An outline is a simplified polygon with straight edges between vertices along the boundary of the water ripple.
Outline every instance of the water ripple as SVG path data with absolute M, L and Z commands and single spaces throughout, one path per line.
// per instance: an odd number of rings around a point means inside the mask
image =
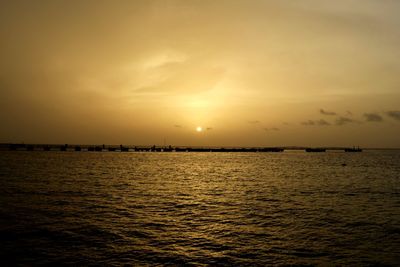
M 293 266 L 337 265 L 370 266 L 381 265 L 396 266 L 400 261 L 400 186 L 399 171 L 400 153 L 396 151 L 369 151 L 361 154 L 327 153 L 320 155 L 287 152 L 278 154 L 252 153 L 114 153 L 0 152 L 0 241 L 2 245 L 0 261 L 3 265 L 99 265 L 174 266 L 261 266 L 272 265 Z M 347 168 L 340 166 L 345 161 Z

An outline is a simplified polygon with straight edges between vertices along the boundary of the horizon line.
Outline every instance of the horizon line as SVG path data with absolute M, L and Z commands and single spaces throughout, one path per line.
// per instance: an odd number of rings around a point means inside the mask
M 152 144 L 154 145 L 144 144 L 139 145 L 137 144 L 101 144 L 97 143 L 87 144 L 79 144 L 71 143 L 73 144 L 63 143 L 32 143 L 18 142 L 20 143 L 12 142 L 7 142 L 3 143 L 0 143 L 0 148 L 3 148 L 13 146 L 26 146 L 43 147 L 48 146 L 52 148 L 59 147 L 70 147 L 70 148 L 78 146 L 84 148 L 94 147 L 111 148 L 117 148 L 121 147 L 132 148 L 140 148 L 144 149 L 149 148 L 182 148 L 223 149 L 252 149 L 273 148 L 291 150 L 302 150 L 308 148 L 321 148 L 329 150 L 342 150 L 348 148 L 361 148 L 367 150 L 400 150 L 400 147 L 366 147 L 355 145 L 357 146 L 328 146 L 330 145 L 320 146 L 321 145 L 313 146 L 296 145 L 282 146 L 230 146 L 224 145 L 220 146 L 216 145 L 209 146 L 203 145 L 170 145 Z

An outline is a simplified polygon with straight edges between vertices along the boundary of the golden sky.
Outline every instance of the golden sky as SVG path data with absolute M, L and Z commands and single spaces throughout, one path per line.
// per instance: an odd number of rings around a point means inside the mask
M 51 0 L 25 1 L 13 0 L 0 3 L 0 142 L 52 143 L 161 144 L 184 145 L 219 146 L 340 146 L 359 145 L 365 147 L 400 147 L 400 1 L 390 0 L 294 1 L 290 0 L 270 1 L 245 0 L 119 1 L 71 1 Z

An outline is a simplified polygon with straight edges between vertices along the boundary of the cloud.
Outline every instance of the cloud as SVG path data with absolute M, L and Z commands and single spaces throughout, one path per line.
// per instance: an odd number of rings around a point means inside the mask
M 351 108 L 364 120 L 359 110 L 370 111 L 381 103 L 384 111 L 399 108 L 387 106 L 398 97 L 400 63 L 392 56 L 397 53 L 399 40 L 399 4 L 395 1 L 358 0 L 352 1 L 313 1 L 244 1 L 117 1 L 41 1 L 41 5 L 26 1 L 5 1 L 0 10 L 1 31 L 5 37 L 0 43 L 0 141 L 75 142 L 128 142 L 134 133 L 135 142 L 154 143 L 165 124 L 171 131 L 180 132 L 181 143 L 194 144 L 205 141 L 183 130 L 192 127 L 184 121 L 209 116 L 216 128 L 215 139 L 210 139 L 210 145 L 264 143 L 264 138 L 246 138 L 242 131 L 253 130 L 263 134 L 267 114 L 283 132 L 286 128 L 278 122 L 287 119 L 298 125 L 289 128 L 295 132 L 303 120 L 316 119 L 309 124 L 319 126 L 334 124 L 337 117 L 323 113 L 341 112 L 344 117 L 353 118 L 344 111 Z M 289 134 L 273 140 L 280 143 L 291 142 L 309 143 L 318 134 L 290 139 Z M 381 113 L 385 121 L 400 118 Z M 366 133 L 366 140 L 374 140 L 374 132 Z M 228 136 L 222 134 L 234 128 L 239 130 Z M 205 105 L 192 103 L 202 103 L 203 98 L 212 100 Z M 374 95 L 387 94 L 379 101 Z M 310 108 L 315 114 L 310 117 L 306 114 Z M 396 132 L 397 128 L 392 127 L 386 130 Z M 324 117 L 328 122 L 317 120 Z
M 302 125 L 309 126 L 327 126 L 331 125 L 330 123 L 325 120 L 321 119 L 319 120 L 309 120 L 301 123 Z
M 320 109 L 320 113 L 324 115 L 330 115 L 328 116 L 337 115 L 337 113 L 335 112 L 329 111 L 323 110 L 325 109 Z
M 270 128 L 262 128 L 266 131 L 278 131 L 281 129 L 274 127 Z
M 386 115 L 392 118 L 392 119 L 399 120 L 400 122 L 400 111 L 390 111 L 386 112 Z
M 214 129 L 211 127 L 207 127 L 206 130 L 208 131 Z
M 346 112 L 346 115 L 351 116 L 354 114 L 350 111 L 348 109 Z
M 366 121 L 373 122 L 382 122 L 383 120 L 382 116 L 376 113 L 364 113 L 364 117 L 366 118 Z
M 311 120 L 307 120 L 309 121 L 302 122 L 301 124 L 307 126 L 314 126 L 315 125 L 315 121 Z
M 132 76 L 136 78 L 131 82 L 134 84 L 139 84 L 129 91 L 133 94 L 165 95 L 188 94 L 195 94 L 205 92 L 212 90 L 217 83 L 225 76 L 225 69 L 220 67 L 210 66 L 205 61 L 205 59 L 193 58 L 195 59 L 187 60 L 182 62 L 168 63 L 155 68 L 146 69 L 140 73 L 137 71 L 132 70 Z M 198 79 L 199 76 L 203 77 L 202 79 Z
M 336 119 L 335 124 L 341 126 L 347 124 L 354 123 L 358 122 L 354 120 L 346 117 L 340 117 Z

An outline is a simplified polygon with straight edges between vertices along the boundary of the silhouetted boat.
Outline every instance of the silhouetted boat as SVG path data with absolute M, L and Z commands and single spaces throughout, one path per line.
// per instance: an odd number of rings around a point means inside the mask
M 357 148 L 353 147 L 354 148 L 347 148 L 346 147 L 345 152 L 362 152 L 362 149 L 358 147 Z
M 306 148 L 306 150 L 304 151 L 309 152 L 326 152 L 326 149 L 322 148 Z
M 9 146 L 9 150 L 13 151 L 17 150 L 17 147 L 19 147 L 15 144 L 10 144 Z
M 129 150 L 129 148 L 128 147 L 124 147 L 121 143 L 120 147 L 120 151 L 123 152 L 128 152 Z

